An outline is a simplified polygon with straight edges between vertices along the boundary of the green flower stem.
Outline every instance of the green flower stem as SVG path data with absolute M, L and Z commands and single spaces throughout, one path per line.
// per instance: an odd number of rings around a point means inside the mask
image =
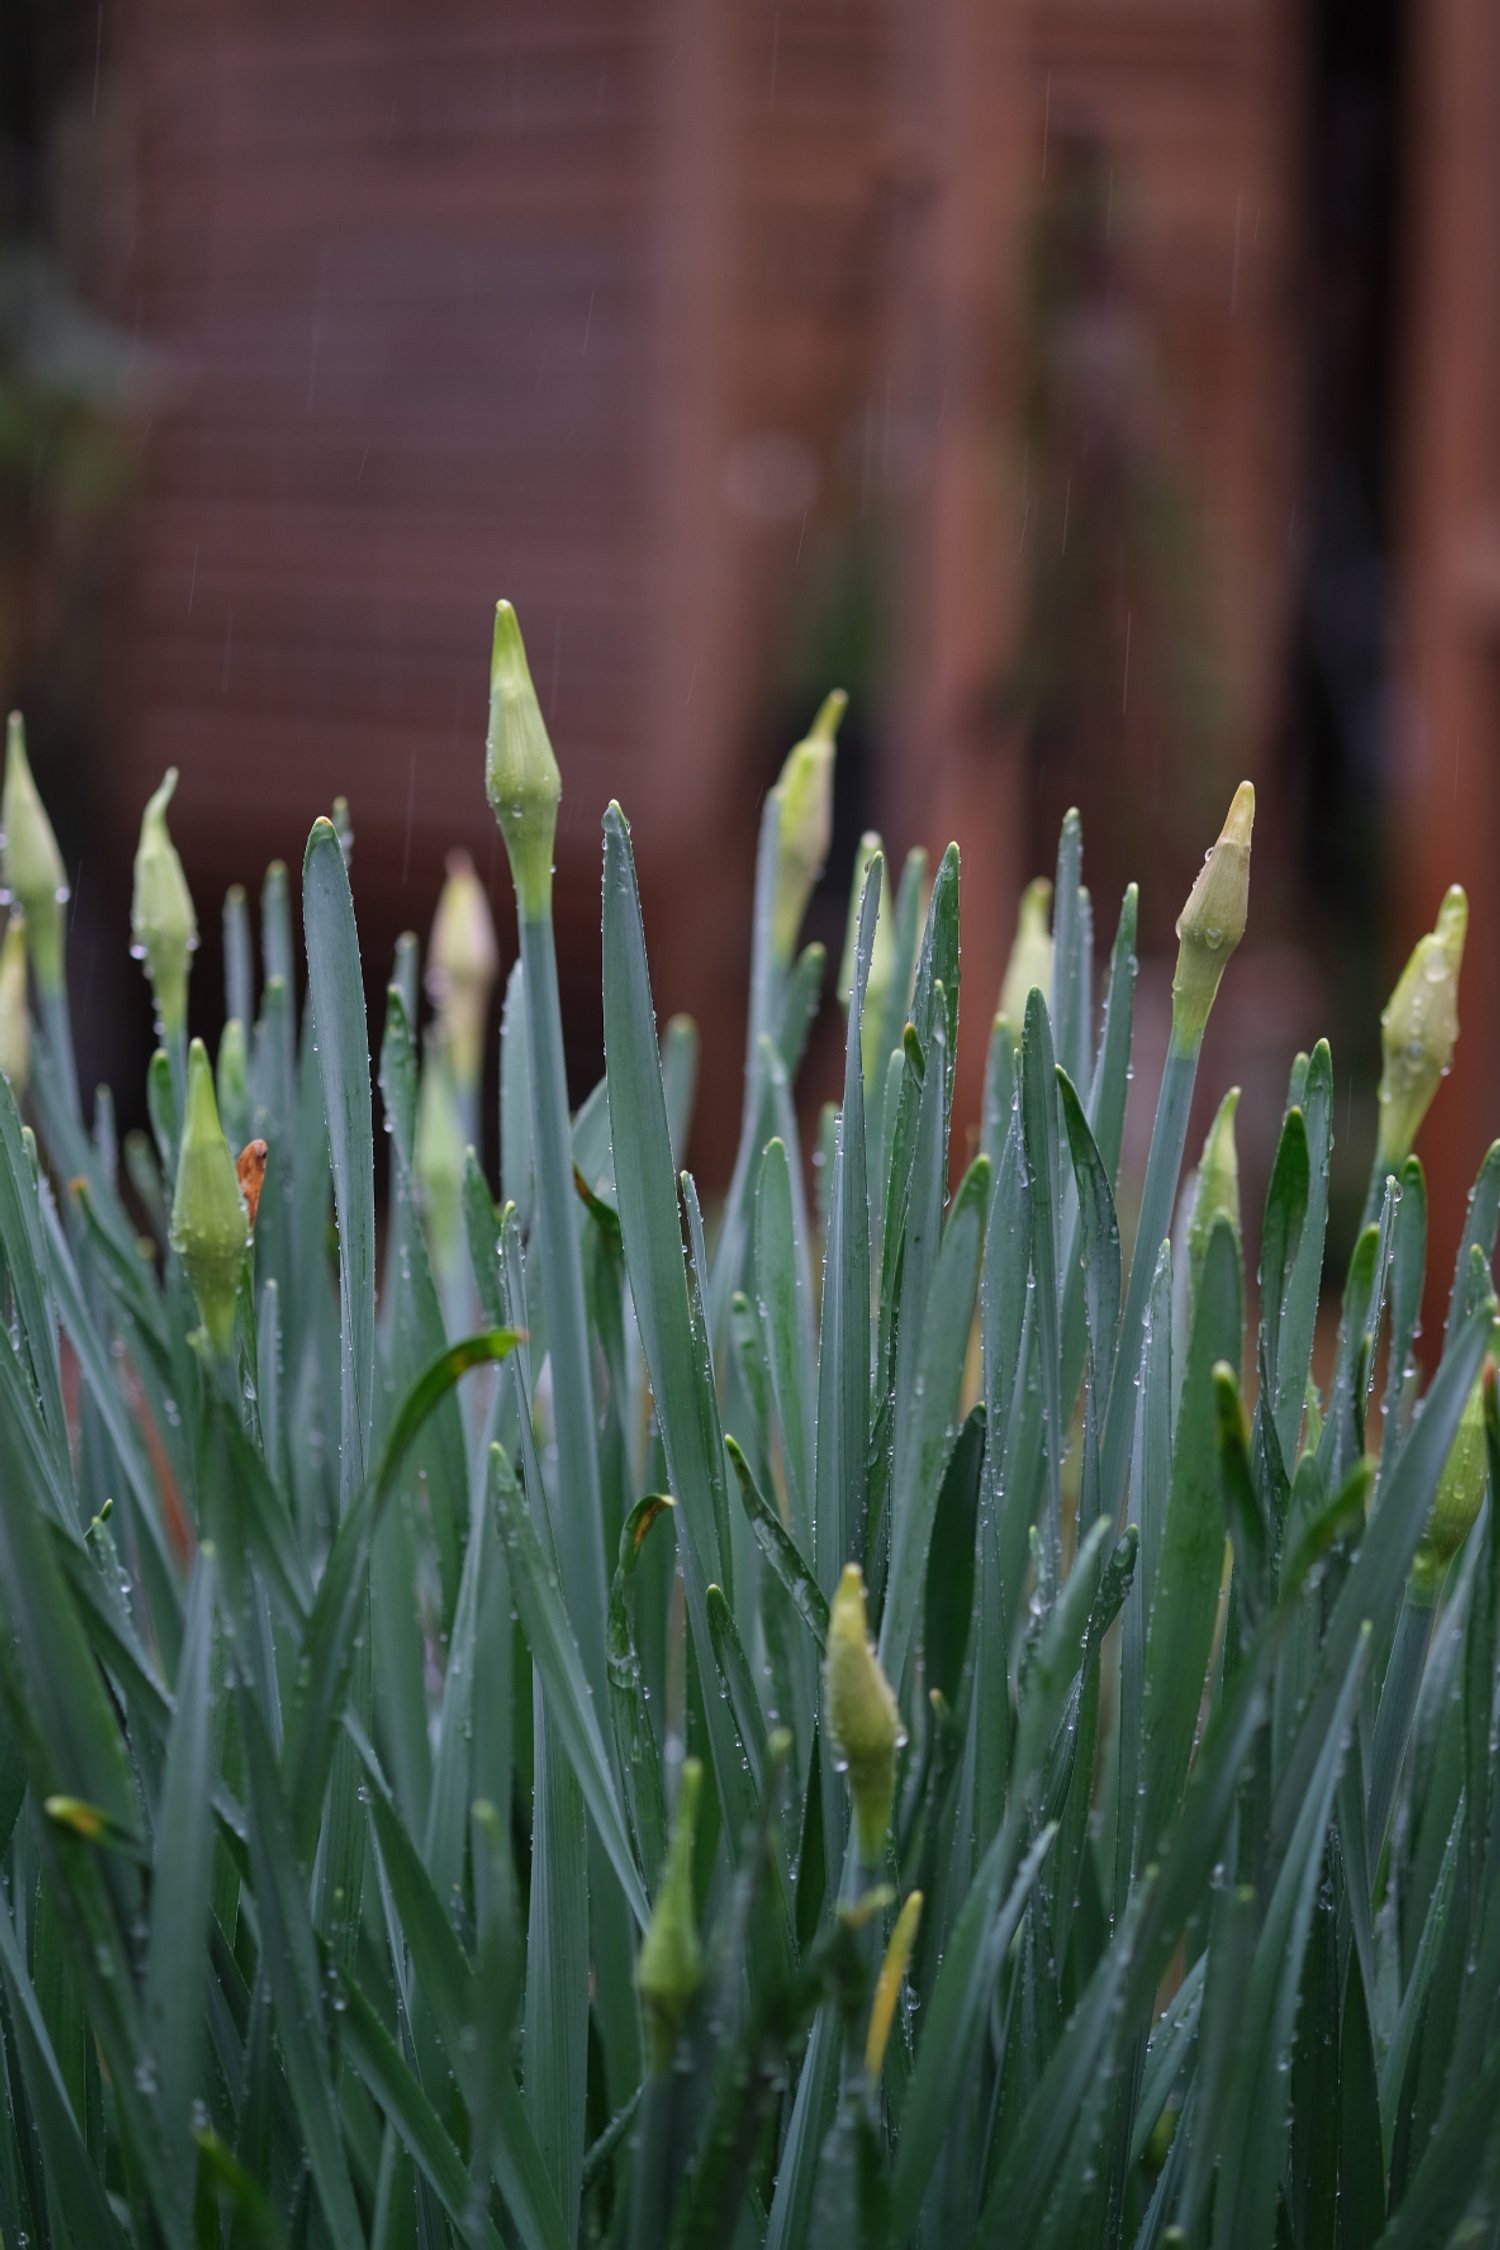
M 680 2042 L 666 2069 L 653 2069 L 647 2076 L 640 2103 L 632 2162 L 629 2250 L 656 2250 L 668 2240 L 674 2193 L 682 2174 L 687 2113 L 686 2093 L 691 2090 L 691 2058 Z
M 539 1269 L 551 1367 L 558 1466 L 556 1544 L 567 1599 L 598 1710 L 606 1709 L 606 1583 L 597 1436 L 577 1213 L 554 935 L 549 905 L 519 920 L 531 1072 L 532 1126 L 538 1193 Z

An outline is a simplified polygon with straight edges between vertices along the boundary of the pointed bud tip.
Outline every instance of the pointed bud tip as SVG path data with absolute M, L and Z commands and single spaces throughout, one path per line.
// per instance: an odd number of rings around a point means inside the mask
M 836 737 L 839 726 L 847 710 L 848 700 L 847 692 L 841 689 L 834 689 L 826 696 L 817 713 L 809 731 L 809 739 L 832 742 Z
M 1256 801 L 1254 785 L 1248 780 L 1243 780 L 1237 788 L 1221 833 L 1221 840 L 1238 844 L 1248 849 L 1252 840 Z

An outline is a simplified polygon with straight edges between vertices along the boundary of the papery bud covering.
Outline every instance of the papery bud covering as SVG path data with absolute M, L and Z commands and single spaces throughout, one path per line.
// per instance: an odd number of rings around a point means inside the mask
M 134 941 L 154 991 L 162 1033 L 179 1037 L 185 1025 L 189 962 L 199 938 L 195 910 L 180 859 L 168 831 L 166 813 L 178 781 L 177 768 L 170 768 L 144 809 L 135 863 L 131 918 Z
M 426 990 L 437 1014 L 454 1079 L 470 1094 L 477 1089 L 482 1071 L 488 1005 L 498 969 L 498 948 L 488 900 L 467 851 L 448 854 L 446 879 L 434 920 L 427 956 Z
M 550 908 L 554 843 L 562 787 L 560 771 L 538 703 L 515 610 L 508 601 L 498 602 L 493 639 L 486 767 L 486 789 L 506 846 L 519 910 L 523 920 L 540 920 Z
M 28 1084 L 30 1057 L 30 1029 L 27 988 L 27 960 L 24 918 L 19 914 L 12 914 L 0 943 L 0 1071 L 7 1079 L 18 1104 Z
M 193 1040 L 189 1054 L 186 1105 L 171 1220 L 171 1245 L 183 1262 L 205 1326 L 216 1349 L 226 1354 L 232 1345 L 237 1291 L 249 1239 L 249 1223 L 232 1153 L 220 1124 L 211 1065 L 202 1040 Z
M 792 958 L 810 896 L 824 866 L 832 830 L 835 737 L 848 700 L 842 690 L 827 696 L 806 737 L 789 752 L 773 792 L 779 809 L 777 876 L 772 909 L 772 950 L 779 965 L 785 966 Z
M 1052 993 L 1054 946 L 1051 930 L 1052 882 L 1040 876 L 1026 886 L 1019 904 L 1017 929 L 1001 987 L 998 1012 L 1008 1023 L 1014 1045 L 1019 1046 L 1028 995 L 1032 989 L 1039 989 L 1050 1007 Z
M 878 1865 L 883 1858 L 894 1798 L 897 1753 L 906 1739 L 897 1704 L 867 1632 L 864 1581 L 859 1567 L 849 1563 L 843 1570 L 830 1612 L 824 1672 L 826 1723 L 838 1757 L 847 1770 L 861 1857 L 866 1865 Z
M 1390 1170 L 1407 1156 L 1441 1079 L 1450 1067 L 1458 1033 L 1457 992 L 1468 919 L 1468 901 L 1462 886 L 1453 885 L 1444 897 L 1434 930 L 1418 941 L 1381 1016 L 1383 1067 L 1379 1090 L 1378 1160 Z
M 1255 803 L 1254 787 L 1247 780 L 1239 785 L 1218 841 L 1210 849 L 1177 922 L 1179 952 L 1172 990 L 1172 1033 L 1178 1048 L 1194 1049 L 1200 1043 L 1226 962 L 1243 938 L 1248 916 L 1249 874 Z
M 26 752 L 24 726 L 19 712 L 10 714 L 3 793 L 0 797 L 0 822 L 4 831 L 3 873 L 5 889 L 26 918 L 31 961 L 40 990 L 53 994 L 61 989 L 63 975 L 63 908 L 68 895 L 65 869 L 52 827 L 35 784 Z
M 1487 1448 L 1484 1411 L 1485 1384 L 1495 1380 L 1495 1360 L 1487 1359 L 1464 1407 L 1454 1439 L 1442 1471 L 1430 1515 L 1410 1573 L 1412 1598 L 1429 1603 L 1435 1599 L 1448 1566 L 1475 1524 L 1483 1501 L 1487 1474 Z

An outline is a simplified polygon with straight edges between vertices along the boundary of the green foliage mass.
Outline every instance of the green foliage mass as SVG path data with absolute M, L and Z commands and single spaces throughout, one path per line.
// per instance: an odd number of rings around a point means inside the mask
M 759 835 L 742 1133 L 729 1190 L 708 1226 L 682 1159 L 697 1045 L 689 1025 L 656 1025 L 629 828 L 616 805 L 603 818 L 605 1079 L 569 1114 L 552 943 L 550 847 L 515 812 L 532 769 L 548 823 L 556 788 L 513 616 L 506 612 L 508 822 L 523 943 L 501 1018 L 499 1202 L 474 1152 L 491 1097 L 475 1078 L 494 950 L 472 875 L 457 862 L 422 1059 L 414 939 L 399 948 L 372 1085 L 346 812 L 314 826 L 303 865 L 299 958 L 285 868 L 266 877 L 257 970 L 243 892 L 225 902 L 229 1017 L 215 1085 L 172 985 L 148 1082 L 151 1130 L 117 1147 L 108 1095 L 80 1110 L 65 1006 L 50 980 L 0 1109 L 0 2233 L 6 2246 L 218 2250 L 804 2244 L 1342 2250 L 1500 2241 L 1500 1926 L 1494 1388 L 1486 1385 L 1500 1146 L 1478 1178 L 1444 1332 L 1414 1360 L 1427 1240 L 1411 1081 L 1378 1161 L 1322 1388 L 1313 1383 L 1335 1102 L 1328 1048 L 1297 1058 L 1258 1241 L 1258 1322 L 1248 1328 L 1232 1100 L 1220 1111 L 1197 1195 L 1180 1179 L 1204 1020 L 1243 924 L 1253 801 L 1245 791 L 1184 916 L 1178 1007 L 1129 1257 L 1116 1210 L 1136 974 L 1131 890 L 1098 994 L 1076 815 L 992 1034 L 978 1153 L 950 1190 L 960 960 L 958 854 L 891 879 L 867 839 L 839 1000 L 848 1020 L 843 1095 L 807 1156 L 792 1090 L 827 968 L 796 932 L 824 847 L 832 722 L 815 731 L 819 785 L 771 791 Z

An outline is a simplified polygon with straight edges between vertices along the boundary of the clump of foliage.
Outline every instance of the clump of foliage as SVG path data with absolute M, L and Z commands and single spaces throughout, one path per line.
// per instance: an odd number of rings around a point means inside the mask
M 151 1130 L 117 1148 L 107 1096 L 81 1111 L 69 1043 L 58 859 L 17 733 L 6 778 L 6 881 L 32 940 L 33 1021 L 13 933 L 0 960 L 0 1698 L 0 2229 L 7 2245 L 772 2245 L 1419 2245 L 1496 2239 L 1500 2169 L 1500 1855 L 1495 1709 L 1500 1547 L 1484 1496 L 1500 1445 L 1490 1349 L 1500 1146 L 1485 1160 L 1427 1382 L 1414 1363 L 1427 1215 L 1412 1139 L 1453 1050 L 1464 903 L 1453 894 L 1390 1002 L 1378 1156 L 1324 1386 L 1312 1383 L 1335 1106 L 1328 1048 L 1297 1057 L 1258 1242 L 1259 1321 L 1249 1329 L 1232 1096 L 1179 1195 L 1202 1034 L 1247 914 L 1253 795 L 1242 788 L 1182 914 L 1169 1046 L 1129 1260 L 1114 1201 L 1131 1056 L 1136 893 L 1126 893 L 1096 1015 L 1090 905 L 1070 814 L 1051 891 L 1032 887 L 991 1048 L 977 1154 L 949 1193 L 960 871 L 864 850 L 839 989 L 848 1024 L 842 1100 L 806 1165 L 792 1091 L 826 966 L 797 936 L 827 843 L 837 700 L 793 753 L 761 820 L 740 1152 L 712 1233 L 681 1163 L 695 1034 L 655 1020 L 629 830 L 617 805 L 604 815 L 604 1081 L 569 1115 L 550 909 L 559 778 L 510 610 L 496 624 L 487 782 L 515 878 L 521 944 L 501 1016 L 501 1202 L 476 1159 L 494 942 L 473 870 L 455 861 L 426 965 L 433 1026 L 419 1047 L 416 941 L 398 950 L 377 1068 L 389 1200 L 378 1234 L 375 1107 L 344 816 L 314 825 L 302 869 L 303 979 L 284 867 L 266 876 L 257 980 L 244 895 L 225 902 L 228 1017 L 215 1068 L 187 1028 L 195 911 L 158 791 L 141 832 L 134 929 L 162 1023 L 148 1078 Z

